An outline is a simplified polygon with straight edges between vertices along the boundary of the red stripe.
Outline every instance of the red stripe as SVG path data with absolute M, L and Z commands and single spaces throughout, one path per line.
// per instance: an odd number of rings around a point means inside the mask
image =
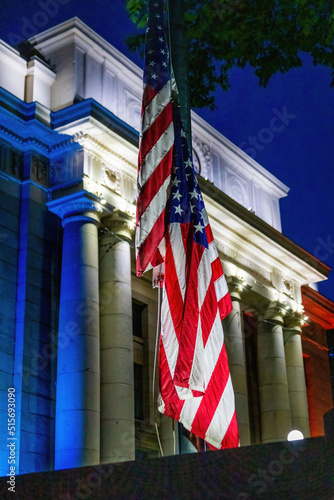
M 218 258 L 211 263 L 211 264 L 213 279 L 214 282 L 218 279 L 223 275 L 223 271 L 220 259 Z
M 152 88 L 148 85 L 146 85 L 144 89 L 142 103 L 142 116 L 144 113 L 146 108 L 149 104 L 154 98 L 158 93 L 155 89 Z
M 215 290 L 214 286 L 214 282 L 211 278 L 211 281 L 201 308 L 201 313 L 200 311 L 201 318 L 202 334 L 203 342 L 204 346 L 205 346 L 213 326 L 217 313 L 217 302 Z
M 182 321 L 182 327 L 179 342 L 179 351 L 174 376 L 174 381 L 178 386 L 189 388 L 189 380 L 192 368 L 196 343 L 199 317 L 198 292 L 198 268 L 204 249 L 201 245 L 195 244 L 193 236 L 193 224 L 182 224 L 181 228 L 184 247 L 186 250 L 186 290 L 184 298 L 184 305 Z M 167 270 L 166 277 L 168 277 Z
M 142 138 L 141 143 L 139 154 L 139 164 L 142 165 L 145 157 L 154 145 L 167 129 L 172 122 L 172 106 L 170 102 L 169 102 L 152 124 L 144 133 Z
M 231 448 L 234 447 L 238 447 L 239 443 L 239 438 L 237 422 L 236 413 L 235 411 L 234 414 L 232 418 L 229 426 L 221 443 L 220 448 L 221 449 Z
M 183 311 L 183 300 L 175 267 L 172 249 L 170 240 L 170 236 L 167 231 L 166 236 L 165 274 L 166 278 L 165 280 L 165 286 L 170 312 L 173 323 L 174 329 L 179 342 L 180 334 L 180 329 L 182 325 Z
M 178 396 L 172 379 L 165 351 L 161 338 L 160 338 L 159 361 L 159 379 L 160 389 L 161 395 L 165 403 L 165 407 L 164 414 L 174 419 L 179 420 L 184 401 L 181 401 Z
M 138 250 L 137 261 L 137 276 L 141 276 L 146 269 L 150 263 L 154 267 L 162 263 L 163 261 L 160 253 L 157 248 L 161 241 L 164 236 L 165 228 L 165 208 L 158 218 L 153 227 L 151 231 Z
M 209 244 L 214 240 L 213 235 L 210 224 L 207 224 L 205 228 L 207 239 Z
M 172 168 L 173 150 L 173 146 L 167 153 L 160 163 L 155 169 L 140 191 L 137 202 L 137 221 L 138 221 L 149 205 L 154 197 L 157 193 L 167 178 L 171 173 Z
M 227 294 L 219 300 L 218 305 L 219 310 L 221 319 L 225 318 L 232 310 L 233 309 L 232 302 L 231 298 L 229 293 L 225 293 Z
M 197 435 L 198 435 L 204 439 L 207 430 L 211 422 L 223 393 L 229 377 L 229 373 L 227 356 L 225 346 L 224 344 L 219 355 L 217 363 L 214 369 L 204 396 L 193 421 L 192 426 L 192 432 Z

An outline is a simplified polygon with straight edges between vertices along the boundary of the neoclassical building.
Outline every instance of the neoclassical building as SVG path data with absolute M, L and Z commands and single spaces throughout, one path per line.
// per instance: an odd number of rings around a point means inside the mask
M 157 319 L 157 290 L 152 288 L 152 276 L 135 277 L 134 232 L 138 143 L 143 71 L 76 17 L 29 39 L 32 53 L 24 56 L 0 40 L 0 435 L 8 437 L 8 388 L 15 388 L 16 474 L 159 456 L 159 450 L 154 423 L 157 418 L 164 455 L 196 450 L 169 420 L 156 415 L 152 393 L 154 354 Z M 323 435 L 323 414 L 333 406 L 326 331 L 334 328 L 334 304 L 308 285 L 327 279 L 329 267 L 281 234 L 279 199 L 288 195 L 287 187 L 193 112 L 192 117 L 193 152 L 200 185 L 233 302 L 233 311 L 223 322 L 235 396 L 241 446 L 285 440 L 292 429 L 300 430 L 305 437 Z M 4 438 L 0 444 L 0 473 L 8 474 L 8 449 Z

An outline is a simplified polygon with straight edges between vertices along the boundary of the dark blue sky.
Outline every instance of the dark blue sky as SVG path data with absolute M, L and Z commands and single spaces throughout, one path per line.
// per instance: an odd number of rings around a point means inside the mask
M 283 233 L 296 243 L 334 268 L 334 201 L 333 193 L 334 177 L 332 153 L 333 143 L 334 89 L 330 88 L 330 70 L 322 67 L 314 67 L 309 57 L 305 55 L 303 68 L 293 69 L 287 74 L 274 76 L 265 89 L 259 87 L 257 80 L 249 68 L 242 70 L 236 69 L 231 72 L 231 89 L 227 92 L 217 91 L 218 108 L 213 112 L 206 110 L 197 110 L 200 115 L 227 137 L 251 155 L 262 165 L 290 188 L 289 196 L 281 201 L 281 210 Z M 127 35 L 135 31 L 135 27 L 127 18 L 124 0 L 95 1 L 81 0 L 1 0 L 0 38 L 11 44 L 60 23 L 73 16 L 78 16 L 94 30 L 140 65 L 142 64 L 138 55 L 128 53 L 125 41 Z M 334 301 L 334 270 L 333 277 L 319 286 L 319 291 Z M 271 128 L 272 118 L 278 113 L 284 113 L 286 124 L 278 130 Z

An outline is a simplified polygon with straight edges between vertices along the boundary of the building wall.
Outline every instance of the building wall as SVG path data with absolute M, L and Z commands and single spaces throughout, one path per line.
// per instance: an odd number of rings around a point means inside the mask
M 312 324 L 303 328 L 303 348 L 307 389 L 311 436 L 314 437 L 324 435 L 324 424 L 323 417 L 333 406 L 333 401 L 331 387 L 331 382 L 329 364 L 328 350 L 326 342 L 318 342 L 326 331 L 318 325 Z
M 19 238 L 20 184 L 5 176 L 4 171 L 9 170 L 10 161 L 5 156 L 13 157 L 14 152 L 7 145 L 1 144 L 0 197 L 0 300 L 1 305 L 0 318 L 0 433 L 3 437 L 7 434 L 8 404 L 8 389 L 13 387 L 15 340 L 16 301 L 17 289 L 17 271 L 19 248 Z M 4 474 L 8 469 L 4 466 L 8 458 L 7 440 L 2 439 L 0 445 L 0 474 Z

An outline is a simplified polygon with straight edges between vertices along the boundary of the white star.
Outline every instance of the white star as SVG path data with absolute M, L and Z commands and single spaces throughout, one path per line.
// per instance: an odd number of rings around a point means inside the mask
M 192 160 L 191 162 L 190 157 L 185 163 L 185 167 L 188 168 L 190 167 L 191 169 L 192 165 Z
M 151 27 L 147 27 L 146 30 L 147 34 L 149 32 L 150 28 Z
M 149 64 L 150 66 L 154 66 L 155 64 L 154 60 L 153 62 L 152 60 Z
M 181 130 L 181 137 L 186 137 L 186 134 L 184 130 L 182 128 Z
M 196 208 L 196 205 L 194 205 L 190 204 L 190 207 L 191 213 L 194 213 L 194 209 Z
M 178 188 L 178 184 L 182 182 L 176 178 L 172 181 L 172 186 L 177 186 Z
M 179 202 L 180 200 L 182 197 L 182 196 L 179 191 L 178 191 L 174 193 L 173 199 L 178 199 Z
M 164 41 L 164 38 L 163 37 L 159 37 L 159 41 L 162 42 Z
M 162 66 L 167 67 L 167 63 L 165 61 L 164 63 L 163 61 Z
M 160 52 L 164 55 L 165 54 L 165 50 L 163 49 L 161 49 Z
M 159 5 L 160 4 L 156 3 L 155 2 L 154 7 L 158 7 Z
M 147 52 L 148 54 L 152 54 L 154 51 L 152 49 Z
M 155 80 L 157 77 L 157 76 L 155 73 L 151 75 L 151 78 Z
M 163 29 L 161 25 L 158 25 L 157 28 L 158 30 L 162 30 Z
M 179 207 L 174 207 L 175 209 L 175 213 L 178 213 L 180 215 L 182 214 L 183 210 L 181 207 L 181 205 L 177 206 Z
M 189 194 L 191 195 L 191 199 L 192 198 L 198 199 L 198 194 L 195 189 L 194 190 L 193 192 L 189 192 Z
M 204 228 L 204 225 L 203 227 L 199 221 L 199 224 L 198 225 L 194 225 L 195 229 L 196 229 L 195 232 L 195 234 L 198 230 L 199 231 L 202 233 Z
M 155 16 L 158 20 L 161 16 L 159 14 L 156 14 Z
M 192 172 L 191 172 L 187 174 L 186 175 L 187 180 L 188 178 L 188 177 L 192 175 Z

